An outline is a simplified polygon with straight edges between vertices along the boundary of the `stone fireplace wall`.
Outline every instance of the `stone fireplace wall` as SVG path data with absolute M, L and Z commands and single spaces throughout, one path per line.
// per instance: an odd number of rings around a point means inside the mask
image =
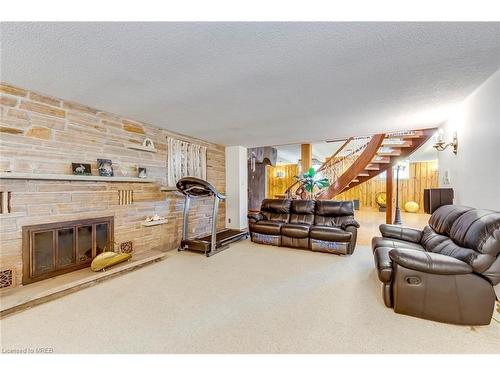
M 170 136 L 207 146 L 207 179 L 221 191 L 225 190 L 225 151 L 224 147 L 170 132 L 154 126 L 72 102 L 1 83 L 0 90 L 0 171 L 39 173 L 71 174 L 71 162 L 91 163 L 93 175 L 98 175 L 96 162 L 98 158 L 112 160 L 116 176 L 137 176 L 136 167 L 147 167 L 148 177 L 154 178 L 155 183 L 132 183 L 118 182 L 21 180 L 1 179 L 0 192 L 11 192 L 10 213 L 0 213 L 0 270 L 15 269 L 15 285 L 20 285 L 22 278 L 22 243 L 21 230 L 24 225 L 29 225 L 110 216 L 114 216 L 115 242 L 133 241 L 134 253 L 138 254 L 151 249 L 167 250 L 176 248 L 181 238 L 183 198 L 178 192 L 161 192 L 160 187 L 166 184 L 166 137 Z M 191 209 L 190 226 L 193 234 L 204 234 L 210 231 L 211 200 L 200 200 Z M 141 224 L 145 217 L 155 214 L 168 218 L 167 224 L 144 228 Z M 134 150 L 127 147 L 141 144 L 146 136 L 154 141 L 157 153 Z M 119 190 L 133 190 L 134 203 L 126 205 L 119 205 Z M 225 220 L 223 203 L 219 209 L 218 226 L 223 228 Z

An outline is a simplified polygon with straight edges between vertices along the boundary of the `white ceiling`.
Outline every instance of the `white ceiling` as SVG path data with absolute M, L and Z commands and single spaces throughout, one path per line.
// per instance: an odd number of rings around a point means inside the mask
M 277 150 L 278 163 L 283 164 L 295 164 L 299 161 L 301 156 L 300 153 L 301 153 L 300 144 L 293 144 L 289 145 L 280 145 L 275 147 Z M 343 141 L 339 142 L 322 142 L 312 143 L 312 157 L 322 162 L 326 159 L 325 158 L 330 156 L 345 142 Z
M 166 23 L 1 23 L 1 79 L 6 82 L 86 104 L 189 135 L 227 145 L 257 146 L 295 143 L 369 134 L 380 131 L 399 130 L 433 126 L 447 118 L 451 107 L 469 94 L 500 66 L 500 23 Z

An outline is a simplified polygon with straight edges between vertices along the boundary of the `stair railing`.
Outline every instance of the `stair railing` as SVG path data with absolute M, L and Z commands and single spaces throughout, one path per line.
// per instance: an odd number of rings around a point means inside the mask
M 317 172 L 321 172 L 324 177 L 328 178 L 330 185 L 335 184 L 345 171 L 349 169 L 365 149 L 373 138 L 369 136 L 367 137 L 354 137 L 348 140 L 339 150 L 347 148 L 349 146 L 347 153 L 343 155 L 338 152 L 333 157 L 328 159 L 318 170 Z
M 368 136 L 369 137 L 349 137 L 344 143 L 332 156 L 327 159 L 317 171 L 317 173 L 320 173 L 329 180 L 330 184 L 334 184 L 337 180 L 354 162 L 367 146 L 372 137 Z M 288 187 L 285 194 L 288 199 L 298 198 L 305 199 L 306 195 L 302 183 L 298 180 Z M 348 150 L 348 153 L 342 154 L 343 150 Z

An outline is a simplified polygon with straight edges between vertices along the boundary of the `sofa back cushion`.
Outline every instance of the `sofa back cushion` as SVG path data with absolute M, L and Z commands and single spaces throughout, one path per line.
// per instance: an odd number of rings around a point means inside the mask
M 312 225 L 314 222 L 315 204 L 315 200 L 294 200 L 291 202 L 290 217 L 290 223 L 299 224 L 305 224 Z
M 287 199 L 264 199 L 261 205 L 261 213 L 265 218 L 265 220 L 287 223 L 290 217 L 290 212 L 291 200 Z
M 500 282 L 500 262 L 498 259 L 500 252 L 500 212 L 486 210 L 474 209 L 463 214 L 453 224 L 450 231 L 450 238 L 457 246 L 475 251 L 471 259 L 471 264 L 475 272 L 481 273 L 494 283 Z
M 448 236 L 437 233 L 428 225 L 423 229 L 423 234 L 420 243 L 425 249 L 426 251 L 433 252 L 434 249 L 442 243 L 450 239 L 449 238 Z
M 430 250 L 425 249 L 430 252 L 436 253 L 449 256 L 455 258 L 464 262 L 472 266 L 474 264 L 477 254 L 473 249 L 463 247 L 456 244 L 453 240 L 448 237 L 443 236 L 436 233 L 432 240 L 433 244 Z M 444 238 L 444 240 L 441 239 Z
M 341 226 L 342 223 L 350 219 L 354 219 L 354 209 L 352 201 L 344 201 L 322 200 L 316 201 L 315 214 L 314 224 L 322 226 L 332 226 L 336 227 Z
M 465 206 L 457 205 L 445 205 L 438 208 L 432 215 L 429 220 L 429 225 L 435 233 L 446 236 L 449 236 L 451 228 L 454 223 L 460 216 L 469 211 L 473 210 L 473 208 Z

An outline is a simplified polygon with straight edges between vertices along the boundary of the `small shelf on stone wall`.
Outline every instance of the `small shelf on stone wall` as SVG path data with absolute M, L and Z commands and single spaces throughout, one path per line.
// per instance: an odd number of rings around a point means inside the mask
M 168 221 L 168 219 L 161 219 L 163 220 L 158 220 L 146 222 L 142 222 L 141 225 L 146 227 L 159 225 L 166 224 Z
M 15 179 L 38 180 L 48 180 L 71 181 L 85 181 L 118 182 L 145 183 L 155 183 L 156 180 L 149 178 L 130 177 L 120 176 L 112 177 L 80 175 L 52 174 L 23 173 L 23 172 L 0 172 L 0 179 Z

